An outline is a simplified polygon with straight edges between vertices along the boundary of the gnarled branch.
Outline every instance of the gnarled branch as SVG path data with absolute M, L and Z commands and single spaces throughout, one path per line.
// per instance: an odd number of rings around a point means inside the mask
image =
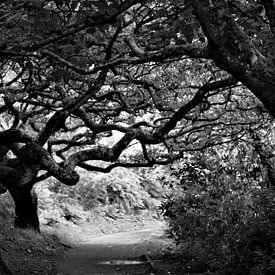
M 74 170 L 77 165 L 86 161 L 91 160 L 101 160 L 109 162 L 112 162 L 117 160 L 122 152 L 123 152 L 134 139 L 138 140 L 143 146 L 146 144 L 158 144 L 164 141 L 165 137 L 176 125 L 185 115 L 199 105 L 207 92 L 221 88 L 227 87 L 232 85 L 236 83 L 236 80 L 232 78 L 226 79 L 215 82 L 206 84 L 202 87 L 199 90 L 193 98 L 193 99 L 179 109 L 166 124 L 151 134 L 150 133 L 146 133 L 139 128 L 129 128 L 125 134 L 112 148 L 100 146 L 94 148 L 89 150 L 84 150 L 73 154 L 64 162 L 64 167 L 70 170 Z
M 192 58 L 206 58 L 206 59 L 210 58 L 208 48 L 205 44 L 197 45 L 192 44 L 180 45 L 170 45 L 161 50 L 157 51 L 145 51 L 139 47 L 138 47 L 133 36 L 128 36 L 125 40 L 125 41 L 129 46 L 135 55 L 146 60 L 146 59 L 154 61 L 159 61 L 164 60 L 170 58 L 177 57 L 188 56 Z
M 192 5 L 196 16 L 208 40 L 211 57 L 220 68 L 225 70 L 235 77 L 236 79 L 240 81 L 258 97 L 269 111 L 272 116 L 275 117 L 275 96 L 274 92 L 275 80 L 274 59 L 263 56 L 257 48 L 251 41 L 246 33 L 238 26 L 233 17 L 228 6 L 227 1 L 223 0 L 204 0 L 206 1 L 193 0 Z
M 70 186 L 76 184 L 79 180 L 79 176 L 76 172 L 69 169 L 63 168 L 54 161 L 54 160 L 49 154 L 46 150 L 39 145 L 35 143 L 29 143 L 21 149 L 19 157 L 25 162 L 27 163 L 39 165 L 40 164 L 42 169 L 47 170 L 50 174 L 63 183 Z
M 3 146 L 8 146 L 14 143 L 22 143 L 31 142 L 32 140 L 32 138 L 26 134 L 21 131 L 17 129 L 11 129 L 1 132 L 0 133 L 0 145 Z

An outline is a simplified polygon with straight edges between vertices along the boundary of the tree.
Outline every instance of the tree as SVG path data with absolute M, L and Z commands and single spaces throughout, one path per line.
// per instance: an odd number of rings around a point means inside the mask
M 15 201 L 16 225 L 23 228 L 29 227 L 39 230 L 39 222 L 36 211 L 36 203 L 32 190 L 34 184 L 52 175 L 66 185 L 75 185 L 80 177 L 75 170 L 77 166 L 88 170 L 106 172 L 118 166 L 129 167 L 165 164 L 179 158 L 188 150 L 200 150 L 239 138 L 247 132 L 249 127 L 257 127 L 270 118 L 263 113 L 264 107 L 250 94 L 249 90 L 260 100 L 271 115 L 275 116 L 274 73 L 274 27 L 275 9 L 273 1 L 209 1 L 175 1 L 171 0 L 153 1 L 121 0 L 105 1 L 56 1 L 24 0 L 0 2 L 1 37 L 0 54 L 1 61 L 2 127 L 3 131 L 0 135 L 1 153 L 0 178 L 3 192 L 8 189 Z M 140 147 L 140 153 L 129 159 L 126 150 L 135 143 Z M 121 133 L 109 147 L 103 139 L 112 136 L 116 131 Z M 92 165 L 89 160 L 103 160 L 108 164 L 103 168 Z
M 0 254 L 0 274 L 6 275 L 10 275 L 12 274 L 4 262 Z

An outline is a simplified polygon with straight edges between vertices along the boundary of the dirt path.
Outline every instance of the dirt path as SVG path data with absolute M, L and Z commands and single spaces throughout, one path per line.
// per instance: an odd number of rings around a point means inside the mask
M 144 258 L 143 255 L 154 255 L 155 253 L 159 253 L 165 244 L 163 237 L 164 232 L 162 227 L 156 226 L 156 227 L 130 232 L 117 233 L 94 238 L 88 241 L 80 243 L 77 248 L 71 249 L 66 255 L 64 259 L 60 260 L 57 264 L 57 274 L 64 275 L 81 275 L 104 274 L 181 274 L 179 273 L 172 273 L 166 269 L 165 272 L 157 272 L 151 269 L 149 265 Z

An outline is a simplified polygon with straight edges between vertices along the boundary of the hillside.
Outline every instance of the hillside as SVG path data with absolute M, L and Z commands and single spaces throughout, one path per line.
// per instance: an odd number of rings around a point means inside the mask
M 111 233 L 134 230 L 150 226 L 160 219 L 160 212 L 159 207 L 165 192 L 158 180 L 158 173 L 152 173 L 149 181 L 143 171 L 133 171 L 119 168 L 107 174 L 80 172 L 82 176 L 80 182 L 74 187 L 67 187 L 52 178 L 38 184 L 35 190 L 38 196 L 39 210 L 39 215 L 42 231 L 40 235 L 29 230 L 25 231 L 16 229 L 11 225 L 13 220 L 13 203 L 9 194 L 1 194 L 0 205 L 0 217 L 2 225 L 0 236 L 1 243 L 0 247 L 3 257 L 10 268 L 17 274 L 45 274 L 51 270 L 57 255 L 61 255 L 67 246 L 90 237 Z

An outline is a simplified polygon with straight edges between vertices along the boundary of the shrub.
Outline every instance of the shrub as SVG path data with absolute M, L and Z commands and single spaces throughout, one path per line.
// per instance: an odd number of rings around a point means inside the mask
M 210 171 L 200 164 L 184 164 L 173 173 L 179 178 L 178 185 L 161 207 L 168 222 L 170 235 L 177 243 L 181 249 L 183 261 L 187 272 L 203 272 L 207 270 L 223 270 L 223 274 L 237 274 L 273 274 L 275 267 L 275 196 L 272 191 L 263 189 L 253 183 L 250 187 L 243 188 L 244 185 L 224 170 L 218 169 Z
M 0 197 L 0 221 L 6 221 L 10 222 L 13 220 L 14 216 L 14 204 L 13 200 L 10 195 L 9 192 L 4 193 L 6 194 L 1 194 Z

